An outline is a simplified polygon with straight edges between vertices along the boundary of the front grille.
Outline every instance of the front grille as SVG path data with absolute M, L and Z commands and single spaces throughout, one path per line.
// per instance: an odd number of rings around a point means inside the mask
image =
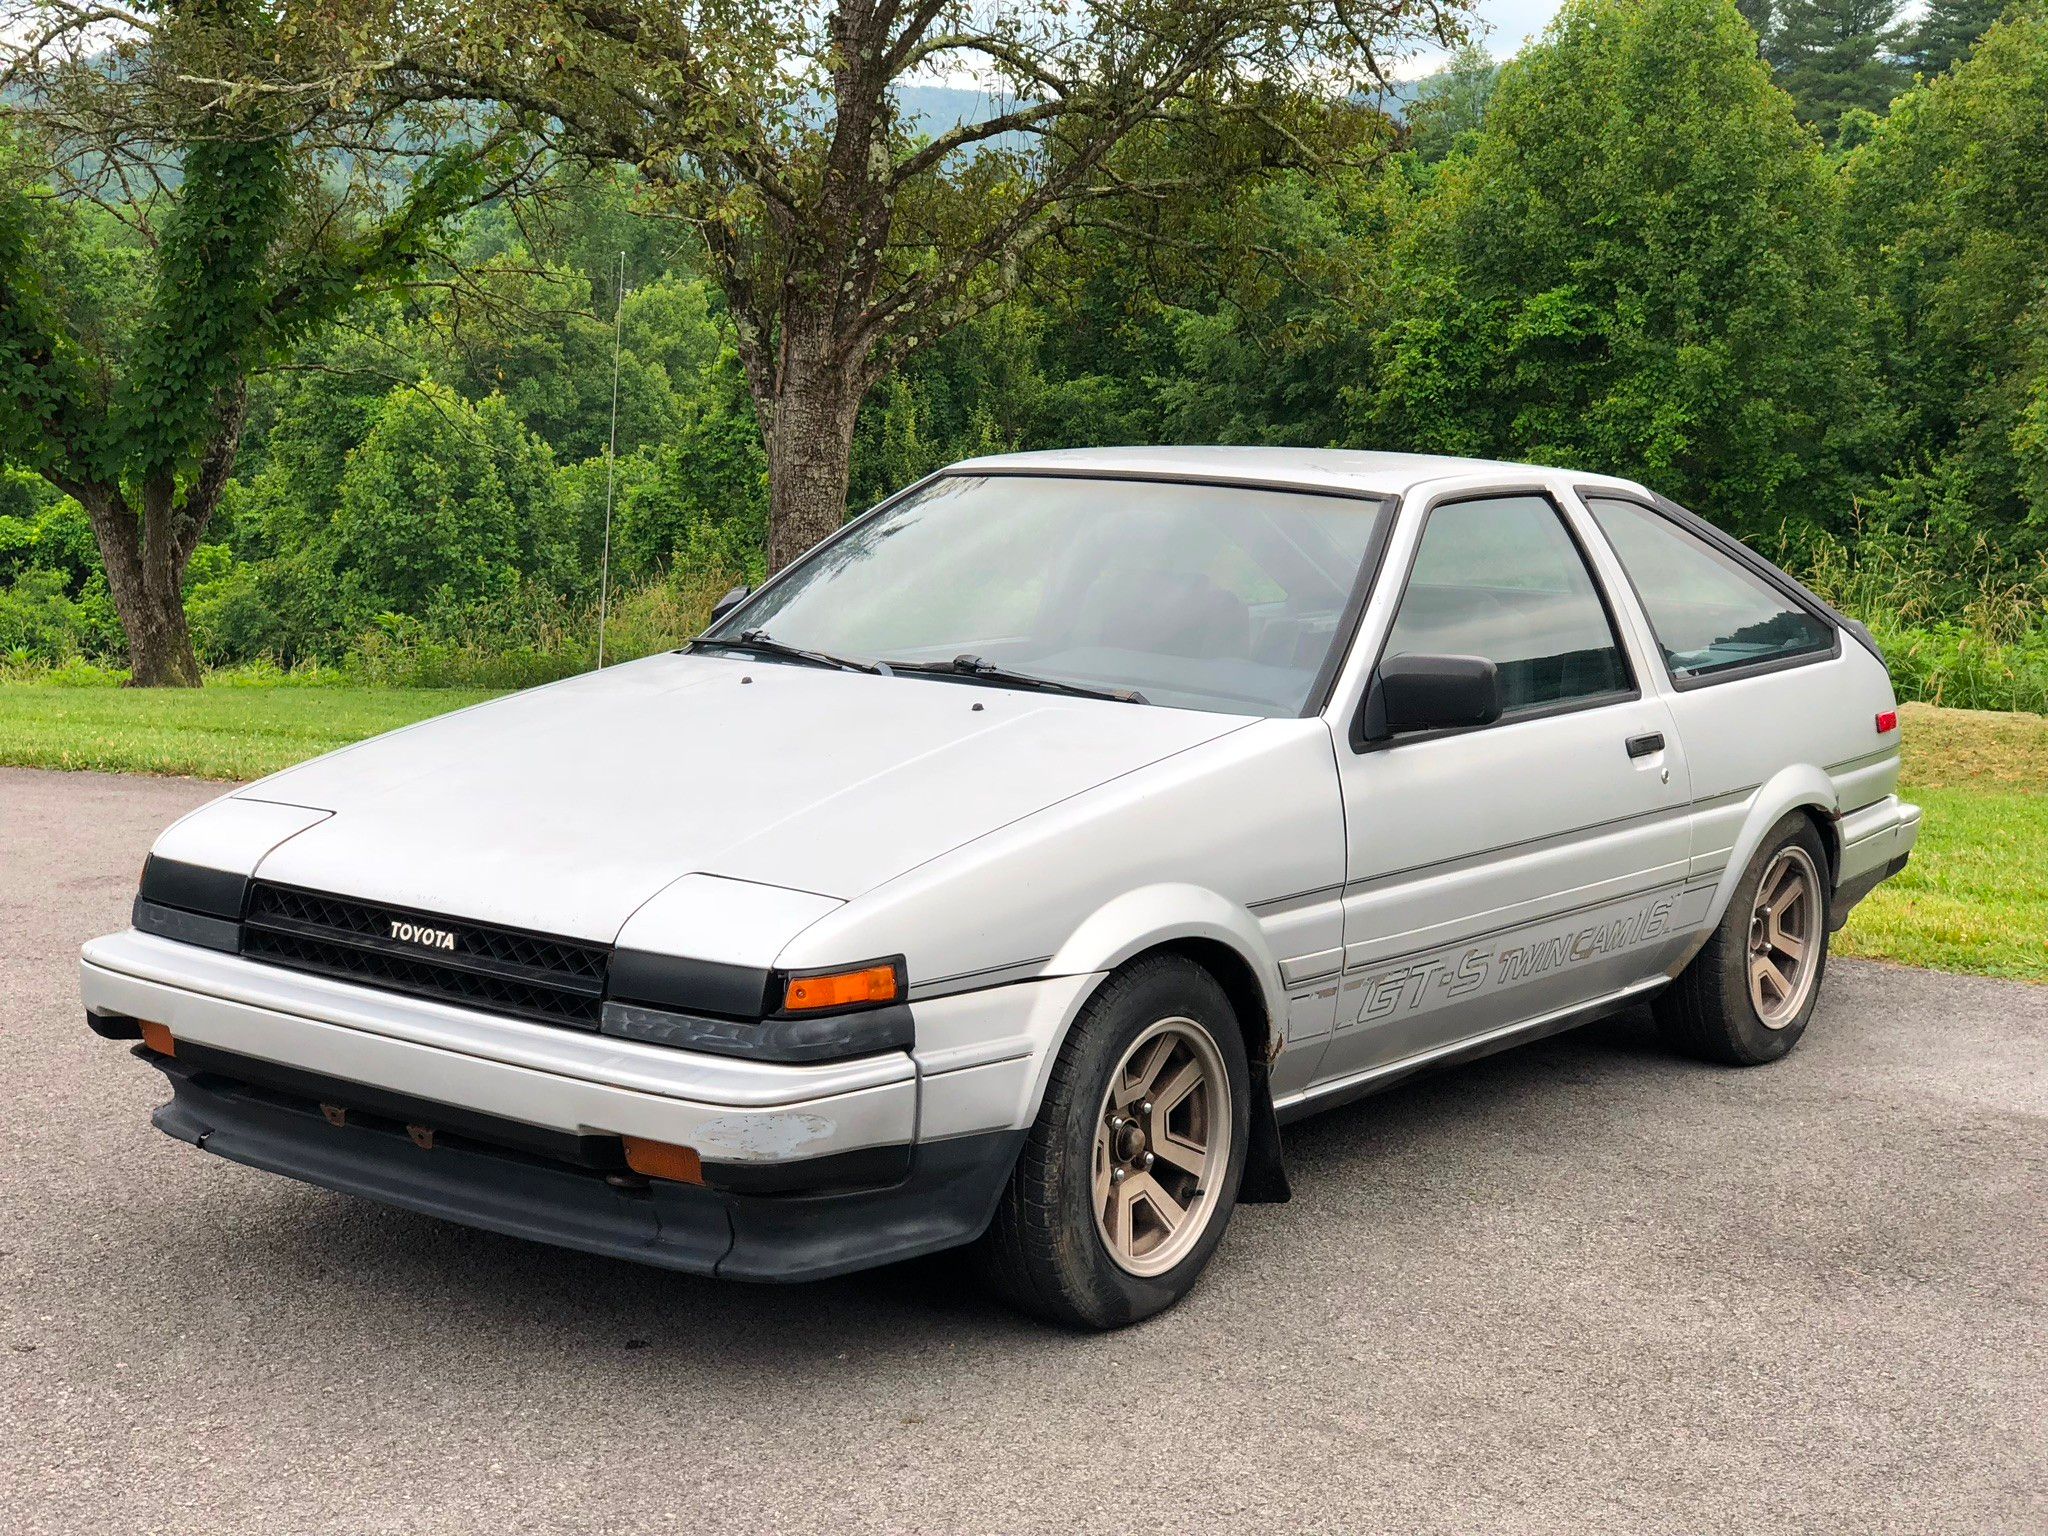
M 479 924 L 261 882 L 253 883 L 242 931 L 242 954 L 254 960 L 496 1013 L 591 1030 L 599 1028 L 609 955 L 607 947 Z M 427 948 L 391 937 L 394 922 L 454 933 L 458 947 L 453 951 Z

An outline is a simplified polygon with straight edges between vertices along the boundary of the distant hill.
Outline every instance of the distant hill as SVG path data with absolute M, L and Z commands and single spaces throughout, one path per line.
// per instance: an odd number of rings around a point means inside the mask
M 1002 100 L 986 92 L 973 89 L 937 86 L 909 85 L 897 87 L 895 94 L 907 124 L 914 124 L 920 132 L 935 136 L 966 122 L 982 120 L 1016 103 Z

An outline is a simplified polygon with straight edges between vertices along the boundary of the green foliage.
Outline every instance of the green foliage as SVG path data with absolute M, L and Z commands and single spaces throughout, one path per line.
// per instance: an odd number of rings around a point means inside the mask
M 57 499 L 59 493 L 38 475 L 0 463 L 0 516 L 23 522 L 32 522 L 41 511 Z
M 1932 76 L 1950 68 L 1969 56 L 1977 42 L 2008 7 L 2010 0 L 1929 0 L 1911 34 L 1910 64 L 1923 75 Z
M 614 325 L 591 314 L 593 282 L 580 273 L 546 270 L 539 273 L 510 268 L 481 275 L 472 304 L 518 314 L 524 323 L 458 326 L 447 334 L 448 382 L 473 398 L 501 392 L 518 415 L 564 459 L 579 460 L 604 453 L 610 437 Z M 645 356 L 637 345 L 621 356 L 618 383 L 620 442 L 627 444 L 659 442 L 675 430 L 684 410 L 661 358 Z M 719 339 L 703 314 L 700 296 L 695 328 L 685 334 L 664 337 L 683 358 L 716 354 Z M 637 342 L 655 329 L 644 318 L 650 305 L 675 295 L 641 298 Z M 687 314 L 687 301 L 672 306 Z M 449 318 L 465 318 L 458 309 Z
M 1379 374 L 1356 392 L 1353 440 L 1490 457 L 1522 458 L 1639 475 L 1742 532 L 1839 517 L 1848 504 L 1847 467 L 1870 411 L 1853 300 L 1834 236 L 1836 214 L 1828 167 L 1755 57 L 1750 29 L 1724 0 L 1575 0 L 1542 42 L 1504 69 L 1492 106 L 1493 127 L 1469 158 L 1452 162 L 1395 242 L 1389 320 L 1376 345 Z
M 511 166 L 507 144 L 471 131 L 445 148 L 422 147 L 416 172 L 401 189 L 380 185 L 353 151 L 387 158 L 408 135 L 402 103 L 358 111 L 358 88 L 329 81 L 313 92 L 276 84 L 318 31 L 258 6 L 163 6 L 148 23 L 101 32 L 97 13 L 64 12 L 28 50 L 10 50 L 7 78 L 14 99 L 0 123 L 0 456 L 34 469 L 87 508 L 139 684 L 196 685 L 199 673 L 180 599 L 186 564 L 206 531 L 235 467 L 251 376 L 335 321 L 362 296 L 419 266 L 441 226 Z M 253 65 L 267 76 L 256 89 L 221 88 L 224 74 Z M 129 257 L 126 284 L 100 282 L 117 251 Z
M 239 400 L 248 375 L 330 320 L 364 290 L 419 261 L 434 230 L 480 189 L 487 165 L 468 149 L 451 150 L 423 167 L 388 218 L 365 227 L 330 219 L 318 234 L 293 244 L 284 237 L 319 187 L 319 166 L 299 161 L 284 140 L 226 134 L 186 146 L 175 193 L 163 198 L 153 243 L 137 251 L 131 234 L 30 182 L 21 149 L 0 146 L 0 450 L 17 464 L 109 488 L 164 482 L 166 497 L 186 486 L 228 420 L 239 430 Z M 109 293 L 103 276 L 124 250 L 142 267 L 140 295 Z
M 1423 90 L 1406 147 L 1379 160 L 1390 126 L 1360 107 L 1341 125 L 1346 157 L 1145 211 L 1151 239 L 1118 218 L 1078 222 L 1035 256 L 1029 287 L 937 335 L 878 380 L 853 428 L 850 502 L 861 506 L 956 458 L 1022 448 L 1131 442 L 1362 445 L 1546 460 L 1640 476 L 1763 545 L 1880 633 L 1903 696 L 2040 709 L 2048 695 L 2048 21 L 2028 0 L 1962 63 L 1883 109 L 1846 108 L 1832 154 L 1802 127 L 1738 10 L 1720 0 L 1575 0 L 1546 39 L 1503 70 L 1469 53 Z M 265 271 L 206 276 L 229 322 L 177 338 L 164 329 L 171 265 L 99 208 L 40 195 L 18 156 L 0 162 L 0 241 L 13 214 L 15 308 L 0 313 L 0 336 L 43 330 L 48 345 L 0 407 L 19 412 L 52 379 L 110 430 L 127 488 L 151 459 L 124 425 L 142 406 L 123 392 L 146 345 L 156 374 L 200 381 L 152 430 L 164 454 L 196 398 L 252 357 L 239 462 L 182 577 L 191 637 L 207 665 L 413 684 L 512 686 L 566 674 L 593 659 L 617 337 L 619 450 L 612 472 L 612 656 L 676 644 L 729 584 L 760 579 L 766 563 L 769 465 L 732 312 L 693 233 L 639 212 L 634 177 L 605 169 L 558 172 L 533 203 L 488 202 L 449 227 L 456 267 L 424 253 L 436 191 L 396 184 L 334 213 L 339 227 L 416 252 L 429 286 L 369 282 L 302 323 L 233 307 L 264 281 L 295 289 L 326 248 L 307 221 L 320 206 L 296 159 L 278 197 L 291 212 Z M 123 645 L 85 507 L 37 474 L 38 440 L 17 442 L 0 480 L 0 660 L 85 671 L 120 660 Z M 221 206 L 151 209 L 159 229 L 192 219 L 193 262 L 233 267 L 267 212 L 202 164 Z M 1120 146 L 1119 175 L 1173 181 L 1225 131 L 1180 108 Z
M 1850 238 L 1870 310 L 1883 385 L 1898 414 L 1897 469 L 1872 504 L 1880 522 L 1926 531 L 1952 550 L 1965 550 L 1982 534 L 2015 561 L 2026 562 L 2048 546 L 2048 300 L 2048 11 L 2035 2 L 1993 28 L 1967 61 L 1902 99 L 1878 133 L 1846 165 Z
M 45 568 L 28 568 L 0 590 L 0 658 L 16 663 L 61 663 L 81 657 L 116 655 L 122 635 L 102 578 L 95 576 L 78 594 L 69 593 L 63 574 Z
M 1776 0 L 1774 25 L 1765 39 L 1764 52 L 1778 72 L 1779 81 L 1796 102 L 1800 117 L 1833 142 L 1843 115 L 1853 108 L 1881 114 L 1895 95 L 1912 83 L 1909 71 L 1896 57 L 1905 43 L 1898 21 L 1899 0 Z
M 628 575 L 647 575 L 673 567 L 739 572 L 760 578 L 767 528 L 767 475 L 759 434 L 748 412 L 710 411 L 679 430 L 673 443 L 639 454 L 634 472 L 615 496 L 614 569 Z
M 89 520 L 75 499 L 53 495 L 38 499 L 31 514 L 16 516 L 0 514 L 0 582 L 31 569 L 55 576 L 66 595 L 76 598 L 98 571 L 97 556 Z
M 1423 163 L 1439 162 L 1461 146 L 1468 147 L 1484 126 L 1487 112 L 1501 68 L 1484 49 L 1474 45 L 1460 50 L 1445 68 L 1428 78 L 1407 111 L 1411 149 Z
M 1803 547 L 1777 549 L 1780 560 L 1801 570 L 1816 591 L 1866 624 L 1882 645 L 1899 697 L 1969 708 L 2048 711 L 2048 559 L 2020 568 L 1983 537 L 1965 550 L 1927 530 L 1914 534 L 1864 523 L 1848 538 L 1822 534 Z
M 418 618 L 396 618 L 362 638 L 343 670 L 350 680 L 398 688 L 524 688 L 589 670 L 595 663 L 598 612 L 596 596 L 574 601 L 529 585 L 467 612 L 438 612 Z M 676 646 L 705 629 L 713 603 L 741 578 L 738 573 L 699 567 L 614 591 L 606 626 L 607 662 L 628 660 Z
M 42 471 L 62 464 L 67 447 L 73 445 L 88 462 L 97 461 L 107 448 L 78 416 L 100 390 L 83 337 L 96 329 L 87 317 L 66 315 L 67 288 L 86 273 L 90 218 L 74 208 L 56 203 L 47 188 L 36 183 L 34 163 L 19 144 L 4 136 L 8 123 L 0 117 L 0 454 L 26 468 Z
M 343 474 L 332 532 L 332 557 L 347 607 L 368 613 L 417 611 L 434 603 L 457 604 L 504 593 L 516 585 L 522 569 L 544 570 L 554 563 L 563 530 L 549 451 L 527 433 L 499 396 L 474 406 L 447 387 L 424 383 L 393 390 Z
M 17 577 L 4 591 L 0 591 L 0 656 L 20 655 L 59 658 L 75 653 L 77 622 L 74 606 L 65 596 L 61 577 L 47 570 L 31 570 Z
M 127 352 L 109 422 L 121 424 L 119 451 L 92 466 L 95 478 L 114 482 L 129 474 L 141 481 L 191 474 L 216 433 L 223 402 L 238 397 L 250 368 L 276 354 L 289 310 L 274 304 L 268 267 L 273 248 L 290 216 L 291 155 L 282 139 L 223 137 L 195 142 L 184 155 L 180 191 L 158 234 L 151 300 Z
M 289 552 L 320 540 L 333 519 L 348 455 L 362 442 L 381 413 L 392 388 L 432 375 L 432 347 L 421 342 L 396 306 L 386 301 L 360 305 L 353 328 L 324 336 L 298 353 L 292 369 L 265 373 L 253 381 L 250 423 L 243 444 L 243 474 L 217 514 L 228 523 L 225 536 L 245 558 Z

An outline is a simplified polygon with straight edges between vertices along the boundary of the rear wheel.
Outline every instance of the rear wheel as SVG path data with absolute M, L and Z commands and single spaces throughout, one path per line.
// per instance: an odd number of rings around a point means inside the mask
M 1735 1065 L 1758 1065 L 1781 1058 L 1799 1041 L 1816 1005 L 1829 945 L 1827 860 L 1819 834 L 1805 815 L 1794 813 L 1771 830 L 1743 874 L 1720 925 L 1686 970 L 1658 1000 L 1656 1012 L 1672 1042 L 1700 1058 Z
M 1241 1032 L 1223 991 L 1206 971 L 1179 956 L 1160 956 L 1140 962 L 1106 982 L 1075 1023 L 1054 1065 L 1043 1103 L 980 1251 L 983 1269 L 996 1290 L 1024 1310 L 1073 1326 L 1104 1329 L 1132 1323 L 1172 1305 L 1191 1288 L 1223 1234 L 1236 1199 L 1249 1133 L 1249 1075 Z

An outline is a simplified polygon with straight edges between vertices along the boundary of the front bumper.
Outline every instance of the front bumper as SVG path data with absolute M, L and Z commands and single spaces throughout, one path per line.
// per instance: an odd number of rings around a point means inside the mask
M 808 1195 L 752 1196 L 660 1180 L 619 1185 L 602 1172 L 458 1137 L 421 1147 L 396 1123 L 351 1115 L 343 1124 L 331 1124 L 315 1103 L 272 1092 L 153 1053 L 141 1053 L 170 1079 L 175 1096 L 151 1117 L 159 1130 L 232 1161 L 412 1211 L 531 1240 L 719 1278 L 783 1282 L 815 1280 L 955 1246 L 974 1239 L 987 1225 L 1025 1133 L 1005 1130 L 924 1143 L 910 1150 L 908 1175 L 886 1186 Z
M 155 1114 L 161 1130 L 232 1160 L 494 1230 L 703 1273 L 750 1279 L 812 1279 L 970 1241 L 985 1227 L 1030 1118 L 1044 1042 L 1078 1005 L 1088 978 L 1057 978 L 914 1005 L 927 1050 L 805 1066 L 742 1061 L 509 1019 L 256 963 L 129 930 L 85 946 L 81 986 L 88 1011 L 162 1023 L 176 1041 L 200 1046 L 189 1061 L 149 1056 L 171 1078 L 175 1097 Z M 599 1168 L 581 1167 L 463 1129 L 479 1119 L 562 1139 L 640 1137 L 698 1150 L 710 1189 L 655 1180 L 648 1189 L 618 1189 Z M 336 1127 L 319 1113 L 325 1093 L 286 1091 L 217 1064 L 238 1057 L 342 1086 L 332 1096 L 347 1105 L 353 1084 L 372 1113 Z M 424 1149 L 407 1138 L 405 1121 L 377 1114 L 376 1093 L 425 1103 L 424 1123 L 455 1133 Z M 866 1186 L 849 1188 L 848 1169 L 866 1169 Z

